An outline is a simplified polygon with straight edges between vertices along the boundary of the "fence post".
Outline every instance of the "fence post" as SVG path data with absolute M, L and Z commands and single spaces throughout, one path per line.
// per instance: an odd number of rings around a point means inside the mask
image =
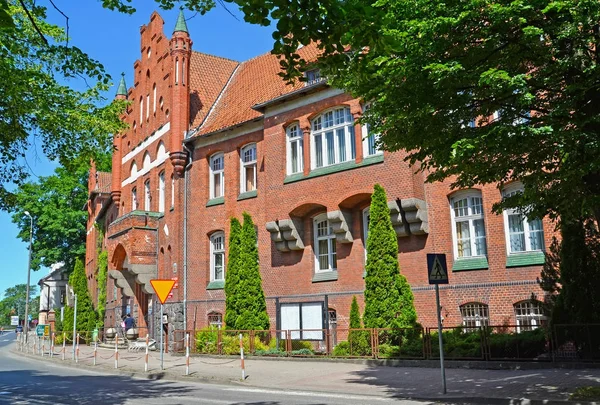
M 118 333 L 115 338 L 115 369 L 118 369 L 118 359 L 119 355 L 118 350 L 118 339 L 119 341 Z
M 50 358 L 53 358 L 55 342 L 55 333 L 53 332 L 51 336 L 51 341 L 50 354 Z
M 80 335 L 78 332 L 76 336 L 76 340 L 75 345 L 76 345 L 75 356 L 75 362 L 78 363 L 79 353 L 79 343 Z
M 44 357 L 45 347 L 45 336 L 42 337 L 41 350 L 41 357 Z
M 147 372 L 148 372 L 148 368 L 149 352 L 149 334 L 147 334 L 146 337 L 145 357 L 145 362 L 144 371 Z
M 94 346 L 93 361 L 93 365 L 96 366 L 97 362 L 97 349 L 98 341 L 97 338 L 94 342 Z
M 189 333 L 190 332 L 186 333 L 186 376 L 189 375 L 189 371 L 190 357 L 189 359 L 190 353 L 189 349 L 190 337 Z
M 241 360 L 242 380 L 243 382 L 245 379 L 245 374 L 244 355 L 243 340 L 243 336 L 241 332 L 239 335 L 240 352 Z
M 65 360 L 66 346 L 66 334 L 67 333 L 63 332 L 63 341 L 62 354 L 62 358 L 63 362 Z

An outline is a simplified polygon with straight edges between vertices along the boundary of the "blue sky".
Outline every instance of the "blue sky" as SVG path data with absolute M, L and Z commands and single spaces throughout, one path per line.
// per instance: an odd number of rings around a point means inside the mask
M 133 81 L 133 62 L 140 57 L 140 42 L 139 27 L 148 23 L 151 14 L 156 8 L 165 21 L 165 34 L 169 37 L 176 22 L 178 10 L 163 11 L 158 9 L 154 0 L 134 0 L 133 5 L 138 9 L 134 15 L 128 15 L 103 9 L 99 0 L 54 0 L 55 4 L 69 17 L 69 25 L 70 43 L 78 47 L 103 64 L 106 70 L 113 78 L 115 85 L 106 96 L 109 100 L 113 98 L 121 72 L 125 72 L 126 85 L 131 86 Z M 203 16 L 186 11 L 188 28 L 193 41 L 193 50 L 242 61 L 272 50 L 272 27 L 261 27 L 245 23 L 242 17 L 233 4 L 225 3 L 231 12 L 238 17 L 236 21 L 221 5 Z M 27 243 L 17 239 L 18 230 L 7 213 L 0 211 L 0 298 L 7 288 L 26 282 L 28 253 Z M 53 162 L 28 156 L 28 161 L 34 175 L 42 176 L 51 174 L 56 166 Z M 48 17 L 53 23 L 65 27 L 65 18 L 52 9 L 49 0 L 43 0 L 36 3 L 48 7 Z M 48 269 L 42 269 L 31 274 L 32 284 L 36 284 L 39 279 L 47 274 Z

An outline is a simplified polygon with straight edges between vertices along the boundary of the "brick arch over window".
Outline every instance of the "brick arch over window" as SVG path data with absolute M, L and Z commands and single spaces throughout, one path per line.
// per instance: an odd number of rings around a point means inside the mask
M 123 270 L 123 264 L 128 255 L 125 249 L 122 244 L 118 244 L 115 249 L 111 259 L 111 263 L 114 268 L 115 269 L 119 270 Z
M 363 192 L 359 193 L 355 193 L 347 196 L 338 203 L 338 206 L 342 209 L 353 209 L 355 208 L 360 209 L 364 209 L 370 205 L 372 192 Z
M 297 206 L 289 212 L 289 217 L 299 217 L 299 218 L 311 216 L 322 212 L 327 211 L 327 207 L 323 205 L 318 203 L 308 202 L 309 203 L 304 203 Z

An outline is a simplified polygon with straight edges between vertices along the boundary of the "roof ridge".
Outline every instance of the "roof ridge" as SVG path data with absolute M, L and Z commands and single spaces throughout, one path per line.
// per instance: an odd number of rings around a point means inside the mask
M 237 63 L 238 64 L 243 63 L 229 58 L 228 58 L 217 55 L 209 54 L 207 53 L 194 50 L 192 50 L 192 53 L 194 53 L 198 54 L 212 57 L 228 61 Z

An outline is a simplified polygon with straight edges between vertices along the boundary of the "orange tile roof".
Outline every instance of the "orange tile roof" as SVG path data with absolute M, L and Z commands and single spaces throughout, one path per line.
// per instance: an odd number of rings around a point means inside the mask
M 215 102 L 239 63 L 235 61 L 215 56 L 193 51 L 191 55 L 190 64 L 190 119 L 191 127 L 194 128 L 202 124 L 208 112 Z
M 254 105 L 268 101 L 303 87 L 305 83 L 297 81 L 294 85 L 289 85 L 278 75 L 281 71 L 279 57 L 270 53 L 267 53 L 241 63 L 234 73 L 206 119 L 201 125 L 196 136 L 200 136 L 217 131 L 261 117 L 261 113 L 252 109 Z M 317 58 L 319 51 L 314 43 L 303 47 L 298 50 L 298 54 L 306 60 L 311 61 Z M 197 128 L 196 119 L 192 128 Z

